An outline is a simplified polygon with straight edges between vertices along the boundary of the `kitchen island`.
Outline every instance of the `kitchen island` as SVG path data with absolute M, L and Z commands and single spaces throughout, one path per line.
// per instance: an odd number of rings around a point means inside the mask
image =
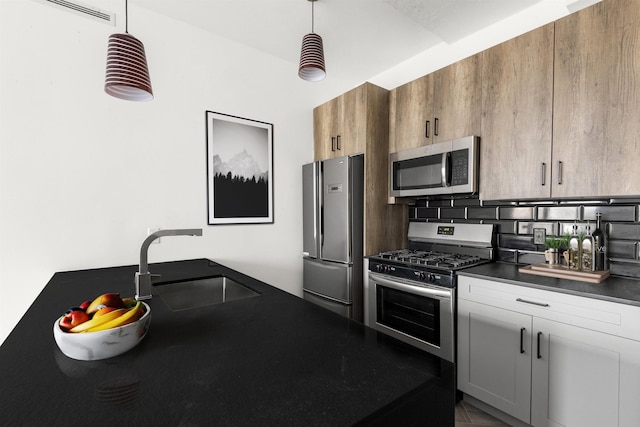
M 133 278 L 138 266 L 128 266 L 56 273 L 0 348 L 0 425 L 56 425 L 78 423 L 85 425 L 148 425 L 319 426 L 386 425 L 454 426 L 455 366 L 269 285 L 207 259 L 152 264 L 149 271 L 163 275 L 158 286 L 165 282 L 224 275 L 258 292 L 259 296 L 181 311 L 171 311 L 154 289 L 153 298 L 147 301 L 153 310 L 149 333 L 138 346 L 123 355 L 99 361 L 77 361 L 63 355 L 55 343 L 52 332 L 53 322 L 69 307 L 107 292 L 118 292 L 124 297 L 134 295 Z

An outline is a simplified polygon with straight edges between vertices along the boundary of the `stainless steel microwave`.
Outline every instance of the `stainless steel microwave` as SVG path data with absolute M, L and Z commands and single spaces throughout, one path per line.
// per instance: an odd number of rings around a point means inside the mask
M 413 197 L 433 195 L 448 195 L 462 193 L 475 193 L 478 189 L 479 141 L 478 136 L 470 136 L 449 141 L 392 153 L 389 158 L 390 192 L 391 197 Z

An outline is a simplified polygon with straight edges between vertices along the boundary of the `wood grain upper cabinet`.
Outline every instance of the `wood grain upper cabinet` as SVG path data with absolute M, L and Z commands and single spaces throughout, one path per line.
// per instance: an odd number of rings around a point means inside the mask
M 433 131 L 435 142 L 441 142 L 472 135 L 479 135 L 481 130 L 481 116 L 480 112 L 482 97 L 482 54 L 476 54 L 435 72 L 433 101 L 434 107 L 434 124 Z
M 637 0 L 605 0 L 557 21 L 555 25 L 556 37 L 553 138 L 553 157 L 555 174 L 552 193 L 555 197 L 634 195 L 640 194 L 640 74 L 640 62 L 637 57 L 640 46 L 640 8 Z
M 483 52 L 482 91 L 482 124 L 480 150 L 480 199 L 485 200 L 529 198 L 548 198 L 551 194 L 551 157 L 552 135 L 553 93 L 553 49 L 554 27 L 552 23 L 498 45 Z
M 336 143 L 335 139 L 338 132 L 339 123 L 339 118 L 341 114 L 342 105 L 340 97 L 331 100 L 315 108 L 313 112 L 313 117 L 314 123 L 313 127 L 314 131 L 314 156 L 315 160 L 320 160 L 332 158 L 336 152 Z
M 314 160 L 321 160 L 364 152 L 365 129 L 366 121 L 363 117 L 367 110 L 367 84 L 358 87 L 319 106 L 314 109 Z
M 481 77 L 481 53 L 465 59 L 393 89 L 390 93 L 390 152 L 394 152 L 471 135 L 478 135 L 480 131 Z
M 432 130 L 434 113 L 433 106 L 434 74 L 428 74 L 396 88 L 390 91 L 390 128 L 389 149 L 390 153 L 430 144 L 434 142 Z

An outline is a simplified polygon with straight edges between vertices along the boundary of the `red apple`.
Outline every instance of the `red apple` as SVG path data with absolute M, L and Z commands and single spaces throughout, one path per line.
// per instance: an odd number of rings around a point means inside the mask
M 61 319 L 59 323 L 62 329 L 66 331 L 90 319 L 89 315 L 78 307 L 74 307 L 66 312 L 65 314 Z
M 86 311 L 89 306 L 90 305 L 92 301 L 90 300 L 88 300 L 80 304 L 79 308 L 83 310 L 84 311 Z

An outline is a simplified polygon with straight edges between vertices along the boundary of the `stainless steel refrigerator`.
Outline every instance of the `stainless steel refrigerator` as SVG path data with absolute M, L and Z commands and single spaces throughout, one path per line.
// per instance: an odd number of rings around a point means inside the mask
M 303 165 L 303 298 L 342 315 L 359 321 L 363 321 L 363 216 L 364 194 L 364 154 L 337 158 Z

